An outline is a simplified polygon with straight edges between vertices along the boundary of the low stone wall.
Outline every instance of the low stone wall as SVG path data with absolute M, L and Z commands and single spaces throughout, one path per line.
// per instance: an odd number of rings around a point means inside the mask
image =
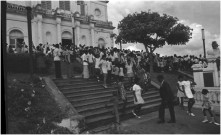
M 74 107 L 72 105 L 66 98 L 59 90 L 50 77 L 43 77 L 44 80 L 46 85 L 46 88 L 52 97 L 53 97 L 55 101 L 58 105 L 62 111 L 63 112 L 66 114 L 67 114 L 67 118 L 63 120 L 62 121 L 61 123 L 57 123 L 58 126 L 60 126 L 68 128 L 72 133 L 77 134 L 84 130 L 85 128 L 85 120 L 83 116 L 78 114 L 78 113 Z

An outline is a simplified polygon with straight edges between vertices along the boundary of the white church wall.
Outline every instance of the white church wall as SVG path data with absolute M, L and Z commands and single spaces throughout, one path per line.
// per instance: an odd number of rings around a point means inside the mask
M 106 32 L 98 31 L 96 29 L 95 34 L 95 46 L 98 46 L 98 42 L 99 38 L 105 39 L 104 40 L 106 44 L 105 47 L 112 47 L 112 45 L 113 45 L 110 37 L 110 33 L 108 32 Z
M 43 43 L 46 44 L 47 43 L 46 36 L 46 32 L 50 32 L 51 36 L 50 40 L 51 39 L 52 40 L 48 43 L 54 44 L 58 43 L 57 38 L 58 40 L 57 35 L 57 30 L 56 25 L 48 23 L 43 23 L 42 26 L 42 33 L 43 31 L 42 35 L 43 39 Z
M 9 44 L 9 31 L 13 29 L 17 29 L 21 31 L 22 32 L 24 36 L 24 40 L 27 45 L 28 41 L 27 22 L 27 17 L 24 15 L 15 14 L 11 13 L 7 13 L 7 41 Z M 58 43 L 57 30 L 57 26 L 56 19 L 54 18 L 47 18 L 43 16 L 42 21 L 42 43 L 45 44 L 48 42 L 51 44 L 55 44 Z M 89 11 L 88 15 L 93 14 L 96 20 L 107 21 L 107 7 L 106 3 L 93 1 L 86 1 L 84 2 L 88 5 L 84 8 Z M 113 31 L 108 29 L 96 27 L 94 29 L 94 45 L 96 46 L 98 45 L 98 41 L 99 37 L 104 39 L 106 43 L 106 47 L 113 45 L 112 40 L 110 37 L 110 33 L 114 32 Z M 83 41 L 81 40 L 82 36 L 84 36 L 85 44 L 89 46 L 91 46 L 92 37 L 91 32 L 89 25 L 90 24 L 80 24 L 80 31 L 79 39 L 80 43 Z M 35 46 L 37 46 L 39 41 L 38 32 L 38 22 L 36 17 L 35 16 L 33 20 L 32 18 L 32 39 Z M 72 35 L 72 23 L 71 21 L 63 20 L 62 18 L 61 25 L 61 31 L 60 35 L 62 35 L 62 32 L 67 31 L 69 31 Z M 71 3 L 71 11 L 74 12 L 78 10 L 79 11 L 80 11 L 79 7 L 81 6 L 77 5 L 76 1 L 70 1 Z M 97 7 L 98 8 L 102 11 L 102 17 L 98 18 L 94 15 L 94 11 Z M 58 1 L 52 1 L 52 9 L 55 9 L 60 6 Z M 25 6 L 25 2 L 20 2 L 14 1 L 16 2 L 10 2 L 18 5 L 22 5 Z M 76 41 L 77 41 L 78 36 L 75 37 Z M 38 1 L 39 4 L 42 1 Z M 77 34 L 76 30 L 74 34 Z
M 13 19 L 8 19 L 7 17 L 7 43 L 9 43 L 9 35 L 10 31 L 11 31 L 15 29 L 16 29 L 22 32 L 24 36 L 24 39 L 25 43 L 28 43 L 28 37 L 27 39 L 28 35 L 27 29 L 27 25 L 26 21 L 20 21 Z
M 84 27 L 81 27 L 80 32 L 80 44 L 83 44 L 81 45 L 85 44 L 87 46 L 91 46 L 91 37 L 90 30 Z M 85 35 L 85 39 L 84 37 Z

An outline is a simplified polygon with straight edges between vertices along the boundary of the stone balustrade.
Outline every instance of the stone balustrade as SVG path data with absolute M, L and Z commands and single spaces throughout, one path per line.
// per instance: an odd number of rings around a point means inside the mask
M 25 6 L 17 5 L 18 4 L 7 3 L 7 12 L 16 13 L 25 15 L 27 11 Z

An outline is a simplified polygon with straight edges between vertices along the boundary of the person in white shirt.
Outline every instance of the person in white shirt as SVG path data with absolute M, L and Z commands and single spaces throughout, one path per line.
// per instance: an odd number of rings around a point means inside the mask
M 100 63 L 103 75 L 104 81 L 103 80 L 104 84 L 103 86 L 105 87 L 103 88 L 107 88 L 106 82 L 107 78 L 107 75 L 108 71 L 107 73 L 108 68 L 108 64 L 106 60 L 106 56 L 105 55 L 102 57 L 102 61 L 101 59 Z
M 85 50 L 84 49 L 83 54 L 81 57 L 83 62 L 83 77 L 84 79 L 88 79 L 89 77 L 88 63 L 88 55 L 87 57 L 88 52 L 89 51 Z
M 88 56 L 89 68 L 89 73 L 91 79 L 94 75 L 94 55 L 92 54 L 92 50 L 89 50 Z
M 132 89 L 134 96 L 134 104 L 136 105 L 134 109 L 132 110 L 132 114 L 138 118 L 142 118 L 138 115 L 140 115 L 141 108 L 144 103 L 144 101 L 141 95 L 142 89 L 138 84 L 139 80 L 140 79 L 136 78 L 134 80 L 134 84 L 132 88 Z
M 117 61 L 115 64 L 114 75 L 114 79 L 116 82 L 116 84 L 119 80 L 119 63 Z
M 184 92 L 182 88 L 183 76 L 181 75 L 178 76 L 177 89 L 177 96 L 179 99 L 179 104 L 182 110 L 183 109 L 184 111 L 184 107 L 183 102 L 185 96 Z
M 127 77 L 131 78 L 131 83 L 132 81 L 133 76 L 134 78 L 133 68 L 133 64 L 129 59 L 126 63 L 127 75 Z
M 95 72 L 94 70 L 95 76 L 98 82 L 100 81 L 100 69 L 99 65 L 100 63 L 100 59 L 99 55 L 96 55 L 95 62 Z
M 122 82 L 124 78 L 124 68 L 123 64 L 120 64 L 119 68 L 120 66 L 119 71 L 119 81 L 121 81 Z
M 110 56 L 112 63 L 115 61 L 114 53 L 112 52 L 111 51 Z
M 108 63 L 107 67 L 108 71 L 108 75 L 107 82 L 110 83 L 111 81 L 111 77 L 112 65 L 111 58 L 108 58 L 107 61 L 107 65 Z
M 195 102 L 192 91 L 191 90 L 193 84 L 190 80 L 189 81 L 187 76 L 186 76 L 184 76 L 184 81 L 181 83 L 183 91 L 185 92 L 185 95 L 188 99 L 188 109 L 187 113 L 191 116 L 195 116 L 192 112 L 191 110 L 193 105 L 194 105 Z
M 117 59 L 118 61 L 119 56 L 118 58 L 118 53 L 115 49 L 113 56 L 114 54 L 114 59 L 116 60 Z
M 54 46 L 55 48 L 53 52 L 54 59 L 55 69 L 56 78 L 62 78 L 61 73 L 61 62 L 59 61 L 61 61 L 60 57 L 61 53 L 59 47 L 59 45 L 57 44 Z
M 65 65 L 66 65 L 66 71 L 65 71 L 67 75 L 67 78 L 71 78 L 73 74 L 72 69 L 71 58 L 70 58 L 73 53 L 74 52 L 70 50 L 70 46 L 68 45 L 66 46 L 65 47 L 65 48 L 63 52 Z
M 104 53 L 102 49 L 100 52 L 100 58 L 101 60 L 104 55 Z

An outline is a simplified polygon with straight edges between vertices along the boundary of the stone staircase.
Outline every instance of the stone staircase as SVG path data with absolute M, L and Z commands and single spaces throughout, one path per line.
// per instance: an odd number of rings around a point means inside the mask
M 59 89 L 69 101 L 75 108 L 78 112 L 79 114 L 84 116 L 86 121 L 87 130 L 89 130 L 109 124 L 115 121 L 115 117 L 112 113 L 112 107 L 109 107 L 105 108 L 105 104 L 108 103 L 112 96 L 112 92 L 117 90 L 117 88 L 113 85 L 109 85 L 106 89 L 102 86 L 102 82 L 98 83 L 97 81 L 93 80 L 85 80 L 81 78 L 77 78 L 73 79 L 54 79 L 54 83 L 56 84 Z M 142 114 L 155 111 L 157 110 L 159 105 L 160 105 L 160 97 L 159 93 L 156 89 L 155 87 L 151 86 L 151 87 L 143 96 L 145 103 L 143 107 L 142 108 Z M 127 91 L 128 102 L 126 112 L 123 116 L 119 110 L 120 118 L 122 120 L 124 120 L 129 118 L 134 117 L 131 112 L 132 108 L 134 107 L 133 94 L 131 91 Z M 119 105 L 119 109 L 120 111 L 124 102 L 120 101 Z M 128 85 L 129 83 L 127 79 L 125 79 L 125 85 Z

